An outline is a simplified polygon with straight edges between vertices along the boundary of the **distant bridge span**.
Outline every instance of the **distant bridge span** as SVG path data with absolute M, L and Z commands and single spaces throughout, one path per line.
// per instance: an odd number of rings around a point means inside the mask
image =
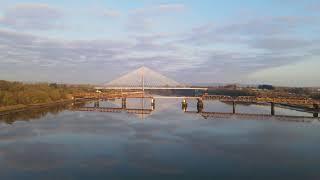
M 141 91 L 148 90 L 204 90 L 208 90 L 208 88 L 206 87 L 197 87 L 189 85 L 178 83 L 178 82 L 148 68 L 143 66 L 143 67 L 137 69 L 124 75 L 105 84 L 95 88 L 98 89 L 121 90 L 143 90 Z
M 143 87 L 145 88 L 139 87 L 95 87 L 95 89 L 102 89 L 119 90 L 143 90 L 141 89 L 148 90 L 204 90 L 204 91 L 208 90 L 208 88 L 202 87 Z

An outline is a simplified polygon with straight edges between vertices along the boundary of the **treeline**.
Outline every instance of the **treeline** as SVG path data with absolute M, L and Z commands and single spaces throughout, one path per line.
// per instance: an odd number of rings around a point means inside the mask
M 53 83 L 54 84 L 44 83 L 29 83 L 15 82 L 11 82 L 0 80 L 0 107 L 3 106 L 24 105 L 37 104 L 44 103 L 48 103 L 60 100 L 71 99 L 73 93 L 89 91 L 93 89 L 89 86 L 76 86 L 72 87 L 65 85 L 61 85 Z
M 309 97 L 313 99 L 320 100 L 320 92 L 315 90 L 313 90 L 309 88 L 288 88 L 284 90 L 289 91 L 287 92 L 292 93 L 298 95 L 303 95 Z
M 320 93 L 315 93 L 317 94 L 312 94 L 310 97 L 317 100 L 320 100 Z

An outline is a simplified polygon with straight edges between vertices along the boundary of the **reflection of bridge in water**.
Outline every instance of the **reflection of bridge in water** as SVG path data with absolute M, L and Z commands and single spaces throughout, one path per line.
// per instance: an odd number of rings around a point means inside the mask
M 302 102 L 302 100 L 290 99 L 282 101 L 283 98 L 270 98 L 248 97 L 241 97 L 233 98 L 229 96 L 212 96 L 206 95 L 199 97 L 181 97 L 159 96 L 153 96 L 149 95 L 145 96 L 142 94 L 132 94 L 127 96 L 125 95 L 118 95 L 114 96 L 112 95 L 110 96 L 106 95 L 96 97 L 92 95 L 90 95 L 86 98 L 90 99 L 94 99 L 98 100 L 103 99 L 105 100 L 110 99 L 121 99 L 122 103 L 122 110 L 126 109 L 127 99 L 133 98 L 134 99 L 138 98 L 145 99 L 151 99 L 151 109 L 155 110 L 156 99 L 178 99 L 182 100 L 181 104 L 184 111 L 187 111 L 188 105 L 188 100 L 197 100 L 197 108 L 200 113 L 204 108 L 204 101 L 219 101 L 228 103 L 232 103 L 232 114 L 236 114 L 241 115 L 236 112 L 236 107 L 238 103 L 262 104 L 265 105 L 270 104 L 270 116 L 276 116 L 275 107 L 277 105 L 284 105 L 292 107 L 298 107 L 296 102 Z M 299 107 L 299 111 L 310 113 L 312 113 L 315 118 L 319 117 L 319 105 L 312 101 L 303 101 L 305 105 L 311 105 L 315 108 L 303 108 Z M 101 109 L 100 112 L 106 112 L 107 110 Z M 118 111 L 118 109 L 114 109 L 113 111 Z M 89 109 L 86 111 L 94 111 Z M 265 116 L 264 114 L 260 116 Z M 108 110 L 112 111 L 112 109 Z
M 88 111 L 101 112 L 120 113 L 125 112 L 129 113 L 140 114 L 151 114 L 151 112 L 155 110 L 155 100 L 153 99 L 151 99 L 150 108 L 144 108 L 144 105 L 145 99 L 150 99 L 148 98 L 140 98 L 142 101 L 141 108 L 128 108 L 127 105 L 127 98 L 121 98 L 121 107 L 105 107 L 100 105 L 100 99 L 94 101 L 94 107 L 85 107 L 87 106 L 81 107 L 73 108 L 73 110 L 78 111 Z M 103 101 L 109 101 L 104 99 Z M 136 99 L 135 97 L 134 99 Z
M 118 113 L 125 112 L 137 114 L 151 114 L 151 112 L 155 109 L 146 109 L 140 108 L 142 109 L 136 108 L 121 108 L 105 107 L 80 107 L 73 110 L 82 111 L 86 111 L 103 112 L 107 112 Z
M 268 120 L 272 119 L 284 121 L 301 122 L 312 122 L 317 119 L 313 117 L 305 116 L 296 116 L 282 115 L 278 115 L 258 114 L 240 113 L 236 113 L 216 112 L 207 112 L 201 111 L 203 112 L 195 111 L 185 111 L 185 113 L 192 114 L 198 114 L 200 115 L 206 119 L 210 118 L 219 119 L 228 119 L 236 117 L 238 119 L 245 119 L 264 120 Z
M 178 99 L 182 100 L 181 104 L 181 108 L 184 113 L 189 114 L 196 114 L 201 116 L 206 119 L 210 118 L 219 119 L 233 118 L 242 119 L 249 119 L 264 120 L 271 119 L 287 121 L 298 122 L 311 122 L 315 120 L 320 120 L 313 113 L 314 117 L 310 116 L 302 116 L 282 115 L 278 115 L 275 113 L 274 106 L 275 105 L 271 106 L 270 114 L 260 114 L 242 113 L 236 112 L 236 105 L 236 101 L 232 101 L 232 112 L 229 113 L 225 112 L 210 112 L 204 111 L 204 100 L 200 97 L 176 97 L 151 96 L 140 99 L 150 99 L 150 106 L 145 108 L 143 104 L 141 108 L 127 108 L 127 100 L 131 98 L 121 98 L 121 107 L 104 107 L 100 106 L 100 100 L 94 102 L 94 107 L 81 107 L 75 108 L 72 110 L 79 111 L 97 112 L 120 113 L 125 112 L 129 113 L 140 114 L 152 114 L 156 109 L 156 99 Z M 196 100 L 196 111 L 192 111 L 188 110 L 188 104 L 190 100 Z M 231 101 L 221 101 L 227 103 Z M 135 100 L 138 97 L 134 97 Z

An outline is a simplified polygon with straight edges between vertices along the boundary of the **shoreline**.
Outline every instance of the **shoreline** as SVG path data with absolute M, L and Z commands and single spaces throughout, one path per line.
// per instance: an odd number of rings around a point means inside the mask
M 0 116 L 2 116 L 14 113 L 26 111 L 32 109 L 40 108 L 44 108 L 53 106 L 57 105 L 70 103 L 75 102 L 75 100 L 71 99 L 64 99 L 66 100 L 61 100 L 53 102 L 47 103 L 36 104 L 24 105 L 20 104 L 18 105 L 8 106 L 2 107 L 5 110 L 1 110 L 1 108 L 0 109 Z M 79 100 L 81 101 L 81 99 L 77 99 L 76 101 L 80 101 Z M 4 108 L 8 108 L 6 109 Z

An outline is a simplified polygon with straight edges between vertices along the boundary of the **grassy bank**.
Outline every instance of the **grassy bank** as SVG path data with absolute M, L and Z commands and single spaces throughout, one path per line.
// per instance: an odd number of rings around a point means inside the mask
M 9 106 L 1 107 L 0 110 L 0 115 L 5 115 L 13 113 L 18 112 L 24 111 L 32 109 L 45 108 L 60 105 L 70 103 L 74 101 L 71 99 L 67 99 L 65 100 L 60 100 L 55 102 L 45 103 L 34 104 L 26 105 L 19 105 Z
M 3 112 L 17 110 L 26 108 L 29 106 L 20 104 L 19 105 L 15 105 L 9 106 L 0 107 L 0 113 Z
M 0 80 L 0 112 L 17 111 L 21 109 L 36 107 L 46 106 L 64 102 L 71 101 L 74 93 L 84 92 L 88 92 L 93 91 L 92 87 L 86 85 L 82 85 L 74 86 L 59 84 L 51 83 L 32 83 L 12 82 Z

